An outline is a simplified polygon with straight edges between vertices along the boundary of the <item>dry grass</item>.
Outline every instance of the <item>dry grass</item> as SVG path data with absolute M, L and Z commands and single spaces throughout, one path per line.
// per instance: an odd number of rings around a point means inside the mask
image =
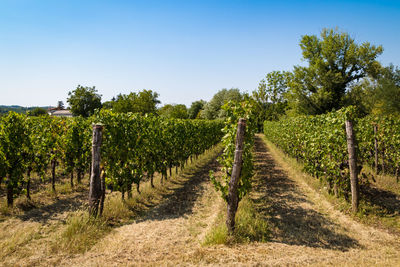
M 381 189 L 389 191 L 394 193 L 400 195 L 400 181 L 398 182 L 396 177 L 393 176 L 389 174 L 376 174 L 376 173 L 372 168 L 367 165 L 364 165 L 363 168 L 362 172 L 365 173 L 368 178 L 368 182 L 372 184 L 371 185 Z
M 142 184 L 140 194 L 135 191 L 131 199 L 121 200 L 121 194 L 117 192 L 107 195 L 103 216 L 95 220 L 89 217 L 84 205 L 87 197 L 87 184 L 83 183 L 72 189 L 66 180 L 64 184 L 56 184 L 57 193 L 53 193 L 49 184 L 44 186 L 41 191 L 33 192 L 31 202 L 23 196 L 16 199 L 15 207 L 10 209 L 5 205 L 1 205 L 2 215 L 0 225 L 0 259 L 3 265 L 19 265 L 23 266 L 40 265 L 58 265 L 63 258 L 82 253 L 89 250 L 111 232 L 118 227 L 131 223 L 135 220 L 139 220 L 155 207 L 163 205 L 180 190 L 182 191 L 195 175 L 217 155 L 221 149 L 220 145 L 216 146 L 186 166 L 184 171 L 174 174 L 160 186 L 160 177 L 156 174 L 155 181 L 156 188 L 152 188 L 149 181 Z
M 56 181 L 55 185 L 56 191 L 53 191 L 50 179 L 51 175 L 51 169 L 48 169 L 44 181 L 36 174 L 32 172 L 31 181 L 31 200 L 27 200 L 25 193 L 19 195 L 14 197 L 14 207 L 10 208 L 7 207 L 6 198 L 6 189 L 4 186 L 0 186 L 0 221 L 3 216 L 7 217 L 10 215 L 20 215 L 34 209 L 41 208 L 52 205 L 53 204 L 60 200 L 71 198 L 71 196 L 75 197 L 78 194 L 84 195 L 85 199 L 88 191 L 88 174 L 85 174 L 81 184 L 79 184 L 75 181 L 75 186 L 71 189 L 69 175 L 65 175 L 62 164 L 56 167 Z
M 66 225 L 59 235 L 57 242 L 54 243 L 53 252 L 61 251 L 73 254 L 76 253 L 82 253 L 90 249 L 96 242 L 112 229 L 108 226 L 103 218 L 94 219 L 89 216 L 87 211 L 77 211 L 69 215 L 66 221 Z
M 303 167 L 300 163 L 285 154 L 280 150 L 275 145 L 264 139 L 275 159 L 279 159 L 280 164 L 285 164 L 293 170 L 290 177 L 302 177 L 299 178 L 321 194 L 333 205 L 340 211 L 350 216 L 354 219 L 365 224 L 385 229 L 395 234 L 395 233 L 400 234 L 400 195 L 394 193 L 397 187 L 395 178 L 385 175 L 379 175 L 375 176 L 376 182 L 370 186 L 365 186 L 361 187 L 361 197 L 359 211 L 357 214 L 353 214 L 351 210 L 351 203 L 347 202 L 344 198 L 338 198 L 329 194 L 326 187 L 317 179 L 306 174 L 302 171 Z M 363 167 L 363 172 L 366 172 L 369 176 L 371 170 L 367 167 Z
M 0 232 L 0 260 L 3 261 L 5 257 L 11 254 L 16 252 L 28 242 L 41 237 L 40 230 L 40 223 L 31 222 L 20 224 L 14 225 L 15 221 L 12 223 L 2 224 L 2 228 Z

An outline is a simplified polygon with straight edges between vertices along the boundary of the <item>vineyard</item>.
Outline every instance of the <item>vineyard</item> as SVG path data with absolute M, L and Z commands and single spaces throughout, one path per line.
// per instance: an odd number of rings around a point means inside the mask
M 222 122 L 214 121 L 195 121 L 172 119 L 164 119 L 153 116 L 142 116 L 134 114 L 115 114 L 111 112 L 101 112 L 90 118 L 84 119 L 79 117 L 68 119 L 49 117 L 27 117 L 23 115 L 12 113 L 2 118 L 0 124 L 0 176 L 7 189 L 7 202 L 9 206 L 13 205 L 14 196 L 24 193 L 30 199 L 30 190 L 31 174 L 35 174 L 43 179 L 46 171 L 50 166 L 52 174 L 51 181 L 55 192 L 56 166 L 61 163 L 65 172 L 70 175 L 70 185 L 74 187 L 74 173 L 76 174 L 77 182 L 81 183 L 82 176 L 86 173 L 90 172 L 92 135 L 91 124 L 100 122 L 104 127 L 104 136 L 101 151 L 103 176 L 106 181 L 106 185 L 114 191 L 120 191 L 123 199 L 126 191 L 130 198 L 133 183 L 140 193 L 140 182 L 144 179 L 150 179 L 153 187 L 153 177 L 155 172 L 162 174 L 162 181 L 172 174 L 172 168 L 183 168 L 189 159 L 196 157 L 220 141 L 221 135 Z
M 0 4 L 1 35 L 0 124 L 0 267 L 73 266 L 332 266 L 400 266 L 400 68 L 399 31 L 400 1 L 44 1 L 6 1 Z
M 122 265 L 134 260 L 134 265 L 145 265 L 183 262 L 194 265 L 244 263 L 304 264 L 310 261 L 317 264 L 336 262 L 366 264 L 386 262 L 392 266 L 398 259 L 398 193 L 391 195 L 391 201 L 371 190 L 374 179 L 384 175 L 395 181 L 398 177 L 400 165 L 400 118 L 392 116 L 358 118 L 352 107 L 318 116 L 300 116 L 277 121 L 264 121 L 264 135 L 255 134 L 256 127 L 251 104 L 229 102 L 222 106 L 228 118 L 224 121 L 169 119 L 153 115 L 143 115 L 102 110 L 87 118 L 30 117 L 12 112 L 1 118 L 0 126 L 1 188 L 8 207 L 3 206 L 1 228 L 9 231 L 0 232 L 0 246 L 4 251 L 0 258 L 7 265 Z M 346 210 L 353 193 L 346 120 L 352 122 L 355 137 L 356 171 L 361 192 L 361 209 L 354 215 Z M 99 212 L 94 214 L 90 210 L 90 194 L 87 177 L 101 177 L 101 191 Z M 318 193 L 323 188 L 340 202 L 329 202 L 323 195 Z M 304 173 L 294 169 L 296 163 L 322 187 L 303 177 Z M 51 203 L 42 207 L 37 200 L 51 194 Z M 359 221 L 371 220 L 369 224 L 391 230 L 391 234 L 377 228 L 370 228 Z M 21 198 L 32 204 L 27 210 L 21 210 Z M 367 205 L 376 205 L 378 198 L 387 201 L 374 210 Z M 71 203 L 72 207 L 54 208 L 64 201 Z M 66 194 L 57 194 L 58 190 L 62 191 L 65 184 L 70 188 Z M 293 256 L 286 256 L 287 245 L 292 249 Z M 38 189 L 38 184 L 48 185 L 48 190 Z M 100 162 L 97 167 L 92 165 L 97 156 Z M 78 196 L 85 197 L 83 201 L 72 200 Z M 230 244 L 222 250 L 218 244 Z M 43 219 L 42 211 L 52 220 Z M 89 192 L 89 213 L 87 197 Z
M 350 107 L 339 111 L 317 116 L 302 116 L 288 119 L 277 122 L 264 122 L 264 133 L 267 138 L 286 153 L 301 162 L 305 171 L 325 184 L 329 193 L 349 199 L 351 194 L 348 146 L 346 138 L 345 121 L 351 119 L 354 123 L 355 143 L 358 180 L 359 186 L 368 185 L 378 173 L 386 173 L 392 175 L 399 182 L 400 156 L 400 117 L 386 116 L 377 117 L 372 115 L 359 119 L 354 116 L 354 109 Z M 373 174 L 365 172 L 366 167 L 375 170 Z

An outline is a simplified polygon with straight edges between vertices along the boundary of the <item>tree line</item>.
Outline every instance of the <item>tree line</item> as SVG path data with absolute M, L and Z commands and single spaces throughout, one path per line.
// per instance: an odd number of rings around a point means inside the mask
M 128 94 L 119 94 L 108 101 L 102 103 L 101 96 L 98 92 L 95 87 L 86 87 L 79 85 L 76 89 L 68 93 L 69 96 L 67 101 L 73 114 L 77 116 L 88 117 L 94 114 L 96 110 L 104 109 L 111 110 L 116 113 L 126 113 L 155 114 L 166 118 L 187 119 L 206 119 L 211 120 L 221 118 L 226 118 L 226 112 L 221 107 L 230 100 L 239 102 L 245 99 L 245 94 L 242 94 L 239 89 L 235 88 L 229 89 L 223 89 L 217 92 L 209 102 L 202 100 L 194 101 L 189 108 L 182 104 L 167 104 L 159 108 L 158 105 L 162 102 L 158 99 L 159 94 L 151 90 L 144 89 L 138 92 L 132 92 Z

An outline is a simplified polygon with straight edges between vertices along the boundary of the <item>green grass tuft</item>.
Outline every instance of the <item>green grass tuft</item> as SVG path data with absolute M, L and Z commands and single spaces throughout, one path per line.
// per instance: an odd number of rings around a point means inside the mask
M 267 222 L 259 215 L 252 201 L 249 197 L 245 197 L 239 204 L 238 211 L 235 220 L 235 230 L 233 235 L 229 236 L 225 222 L 225 210 L 221 210 L 217 218 L 214 226 L 205 237 L 203 245 L 211 245 L 224 244 L 228 245 L 234 243 L 247 243 L 256 241 L 257 242 L 267 242 L 269 238 L 270 232 Z
M 110 231 L 111 227 L 107 226 L 104 220 L 101 218 L 94 219 L 89 216 L 87 211 L 77 211 L 70 216 L 67 220 L 65 229 L 61 233 L 60 239 L 55 246 L 59 246 L 65 250 L 74 253 L 82 253 L 86 251 L 93 246 L 97 242 L 99 238 L 103 237 L 105 233 Z
M 106 197 L 106 199 L 104 205 L 104 209 L 102 217 L 103 220 L 109 224 L 120 224 L 128 221 L 132 218 L 134 214 L 133 213 L 129 207 L 133 204 L 133 200 L 131 199 L 126 200 L 126 202 L 122 201 L 120 194 L 116 192 Z
M 246 197 L 241 201 L 236 218 L 235 240 L 240 243 L 245 242 L 255 241 L 262 242 L 267 242 L 270 233 L 267 222 L 259 215 L 252 202 L 250 198 Z

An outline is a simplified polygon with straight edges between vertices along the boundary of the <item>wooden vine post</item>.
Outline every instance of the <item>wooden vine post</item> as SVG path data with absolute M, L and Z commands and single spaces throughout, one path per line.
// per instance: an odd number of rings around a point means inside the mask
M 94 217 L 97 217 L 99 205 L 100 201 L 101 196 L 102 198 L 101 174 L 100 166 L 101 158 L 100 154 L 102 138 L 102 134 L 103 126 L 96 124 L 93 125 L 92 148 L 92 157 L 91 172 L 89 194 L 89 214 Z
M 355 214 L 358 210 L 359 200 L 359 188 L 358 179 L 357 162 L 355 144 L 355 139 L 353 129 L 353 124 L 351 120 L 347 120 L 345 121 L 347 140 L 347 145 L 349 156 L 350 181 L 351 182 L 352 204 L 352 209 Z
M 375 123 L 374 128 L 374 159 L 375 169 L 375 173 L 378 174 L 378 147 L 377 130 L 377 126 Z
M 244 139 L 246 126 L 246 120 L 240 117 L 238 124 L 237 134 L 236 139 L 236 145 L 234 157 L 234 160 L 231 177 L 229 184 L 229 189 L 227 197 L 227 216 L 226 223 L 228 231 L 231 235 L 233 233 L 235 226 L 235 217 L 237 210 L 239 201 L 238 190 L 238 184 L 240 177 L 243 160 L 242 161 Z

